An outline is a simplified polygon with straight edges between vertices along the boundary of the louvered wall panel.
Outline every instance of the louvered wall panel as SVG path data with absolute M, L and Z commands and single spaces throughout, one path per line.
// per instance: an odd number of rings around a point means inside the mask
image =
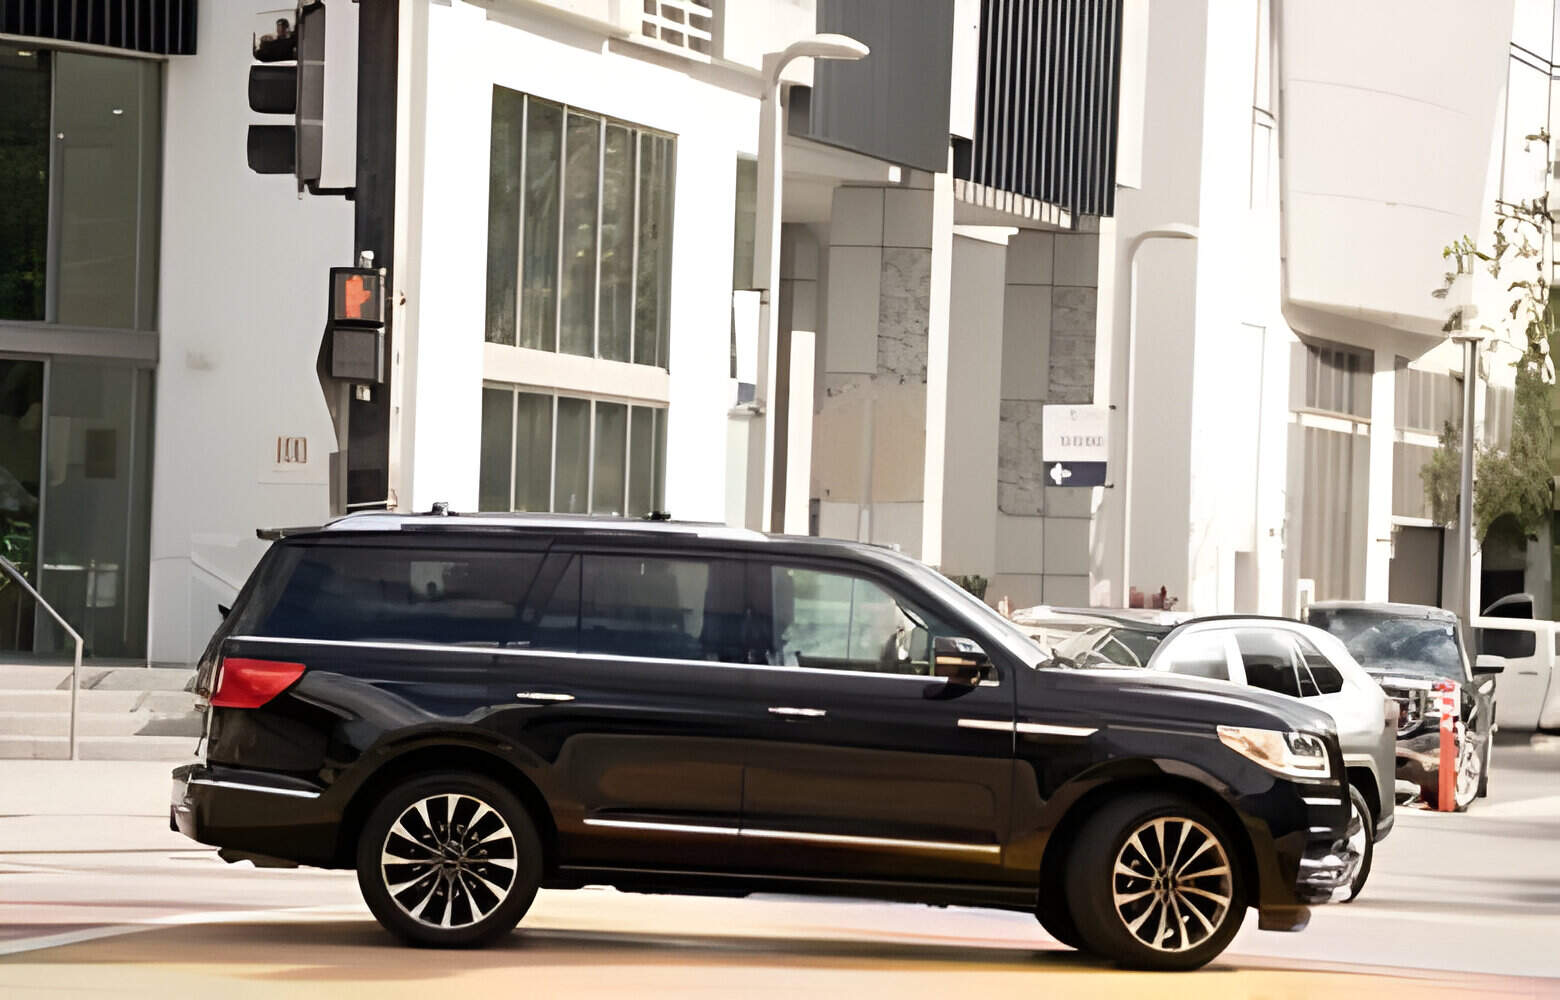
M 0 34 L 27 36 L 123 49 L 161 55 L 190 55 L 195 53 L 197 0 L 0 0 Z
M 955 173 L 961 179 L 1059 206 L 1076 215 L 1110 216 L 1113 211 L 1121 36 L 1121 0 L 983 0 L 975 133 L 969 149 L 956 158 Z

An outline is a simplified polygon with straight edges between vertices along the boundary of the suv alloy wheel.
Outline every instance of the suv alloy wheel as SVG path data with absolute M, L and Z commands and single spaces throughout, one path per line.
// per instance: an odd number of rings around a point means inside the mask
M 1094 952 L 1127 967 L 1162 970 L 1180 970 L 1198 968 L 1219 954 L 1240 927 L 1246 909 L 1246 890 L 1234 842 L 1213 817 L 1176 795 L 1135 794 L 1104 805 L 1082 828 L 1067 876 L 1067 897 L 1078 931 Z
M 436 947 L 466 947 L 482 944 L 514 928 L 534 898 L 541 875 L 541 846 L 528 812 L 513 794 L 492 780 L 475 774 L 443 773 L 417 777 L 391 791 L 371 813 L 360 835 L 357 857 L 358 882 L 366 903 L 381 925 L 411 944 Z

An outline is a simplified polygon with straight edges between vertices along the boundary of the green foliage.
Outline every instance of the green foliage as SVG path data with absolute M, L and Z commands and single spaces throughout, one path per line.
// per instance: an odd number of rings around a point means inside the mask
M 982 575 L 958 575 L 949 577 L 954 582 L 977 598 L 984 600 L 989 580 Z
M 1554 375 L 1549 349 L 1556 336 L 1557 315 L 1545 273 L 1544 237 L 1554 224 L 1546 196 L 1529 204 L 1501 204 L 1491 246 L 1487 253 L 1466 236 L 1442 250 L 1443 259 L 1453 262 L 1442 287 L 1431 294 L 1443 299 L 1459 277 L 1470 273 L 1481 262 L 1493 278 L 1500 278 L 1503 263 L 1511 258 L 1517 277 L 1506 286 L 1512 298 L 1507 311 L 1508 319 L 1526 329 L 1526 345 L 1514 366 L 1516 370 L 1510 447 L 1505 450 L 1481 448 L 1475 454 L 1474 535 L 1482 541 L 1495 521 L 1509 513 L 1527 535 L 1534 535 L 1549 521 L 1553 505 L 1551 453 L 1553 426 L 1551 403 Z M 1420 473 L 1434 520 L 1447 525 L 1457 520 L 1461 456 L 1460 429 L 1449 423 L 1444 426 L 1436 452 Z M 1455 309 L 1446 325 L 1447 333 L 1462 329 L 1463 313 Z M 1547 132 L 1527 137 L 1548 144 Z

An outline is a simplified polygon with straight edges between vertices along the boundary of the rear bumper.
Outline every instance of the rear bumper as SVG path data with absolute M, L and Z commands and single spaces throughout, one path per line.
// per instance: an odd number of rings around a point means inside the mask
M 190 764 L 173 770 L 170 798 L 170 828 L 192 839 L 211 846 L 312 865 L 330 866 L 335 863 L 339 814 L 322 800 L 322 791 L 303 781 L 285 776 L 205 764 Z

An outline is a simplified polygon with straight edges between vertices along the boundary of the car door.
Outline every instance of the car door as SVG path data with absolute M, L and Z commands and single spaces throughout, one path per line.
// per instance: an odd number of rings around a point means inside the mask
M 544 791 L 559 832 L 560 861 L 565 868 L 690 868 L 718 870 L 729 867 L 740 818 L 744 720 L 751 717 L 752 698 L 743 661 L 744 566 L 741 560 L 697 553 L 582 548 L 551 553 L 528 604 L 520 654 L 503 658 L 499 695 L 511 705 L 495 721 L 503 734 L 543 760 Z
M 750 672 L 760 713 L 744 774 L 742 836 L 743 860 L 753 871 L 810 877 L 997 882 L 1002 877 L 1002 847 L 1007 837 L 1014 764 L 1014 678 L 1000 665 L 984 684 L 957 683 L 932 675 L 932 640 L 956 632 L 923 602 L 906 597 L 893 580 L 851 564 L 798 560 L 752 561 L 748 589 L 755 603 L 755 640 L 767 661 Z
M 1500 656 L 1507 660 L 1506 668 L 1497 678 L 1495 687 L 1500 703 L 1498 723 L 1505 729 L 1525 732 L 1536 728 L 1552 682 L 1549 667 L 1550 645 L 1534 623 L 1514 620 L 1485 619 L 1475 633 L 1478 653 Z

